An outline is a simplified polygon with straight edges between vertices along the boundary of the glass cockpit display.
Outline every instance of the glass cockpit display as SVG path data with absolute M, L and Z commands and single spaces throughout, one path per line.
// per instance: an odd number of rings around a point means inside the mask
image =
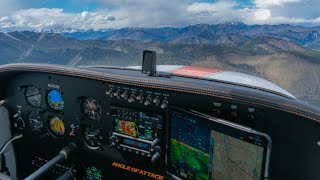
M 211 172 L 209 168 L 209 170 L 211 179 L 260 179 L 262 174 L 263 152 L 264 151 L 263 147 L 243 141 L 219 132 L 212 129 L 210 140 L 210 164 Z
M 205 180 L 220 179 L 263 179 L 269 175 L 266 170 L 268 167 L 268 161 L 270 152 L 271 140 L 266 134 L 260 133 L 245 127 L 239 128 L 237 125 L 221 120 L 214 121 L 213 119 L 208 119 L 200 114 L 191 113 L 186 111 L 176 109 L 170 113 L 169 126 L 170 127 L 168 140 L 169 146 L 169 150 L 167 156 L 168 173 L 184 179 L 201 179 Z
M 184 116 L 184 115 L 173 111 L 170 121 L 171 120 L 169 145 L 170 147 L 170 153 L 168 157 L 170 160 L 171 170 L 176 172 L 180 177 L 184 178 L 199 179 L 208 179 L 208 166 L 210 158 L 209 153 L 210 143 L 210 127 L 205 124 L 205 122 L 193 117 Z
M 56 111 L 62 111 L 64 107 L 64 100 L 62 95 L 59 91 L 55 90 L 52 90 L 48 92 L 47 97 L 47 101 L 50 108 Z
M 111 113 L 113 117 L 113 130 L 111 138 L 111 145 L 122 151 L 131 152 L 136 155 L 148 158 L 153 161 L 157 161 L 161 155 L 162 135 L 162 120 L 163 116 L 159 114 L 148 112 L 138 110 L 129 108 L 116 106 L 112 106 L 112 110 Z
M 114 120 L 115 125 L 114 128 L 115 132 L 116 132 L 130 136 L 147 140 L 153 140 L 154 128 L 152 124 L 148 125 L 149 124 L 145 124 L 134 122 L 117 119 Z

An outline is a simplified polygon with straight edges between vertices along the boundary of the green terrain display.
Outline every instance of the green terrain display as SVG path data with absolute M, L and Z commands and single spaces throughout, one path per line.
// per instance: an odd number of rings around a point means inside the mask
M 199 179 L 208 179 L 208 171 L 209 155 L 203 152 L 185 144 L 173 139 L 170 140 L 171 152 L 171 162 L 174 166 L 179 167 L 189 172 L 185 172 L 185 173 L 194 176 L 194 178 Z

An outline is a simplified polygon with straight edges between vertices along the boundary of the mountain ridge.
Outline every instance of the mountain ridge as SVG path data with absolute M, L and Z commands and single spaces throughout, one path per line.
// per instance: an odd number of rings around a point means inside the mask
M 246 40 L 254 38 L 258 36 L 265 36 L 277 38 L 291 42 L 301 46 L 305 46 L 306 48 L 319 49 L 320 45 L 320 26 L 313 27 L 293 26 L 288 24 L 270 25 L 249 25 L 239 22 L 233 22 L 229 23 L 224 23 L 209 25 L 211 24 L 201 24 L 191 25 L 180 28 L 169 27 L 157 28 L 130 28 L 112 29 L 101 31 L 78 32 L 72 33 L 63 33 L 64 36 L 82 40 L 96 39 L 103 40 L 113 40 L 130 39 L 145 42 L 151 42 L 155 41 L 182 44 L 186 43 L 189 44 L 222 44 L 233 45 L 244 42 Z
M 305 99 L 312 103 L 314 99 L 320 99 L 320 51 L 319 30 L 302 27 L 290 29 L 288 25 L 279 26 L 274 29 L 270 26 L 264 27 L 258 26 L 253 28 L 243 24 L 234 23 L 217 26 L 205 25 L 196 25 L 183 28 L 156 28 L 150 29 L 130 28 L 101 32 L 77 32 L 78 39 L 59 33 L 50 33 L 23 31 L 19 32 L 0 32 L 0 64 L 19 62 L 66 64 L 74 66 L 87 65 L 128 66 L 141 65 L 142 51 L 147 49 L 157 51 L 157 64 L 188 65 L 217 68 L 249 74 L 261 77 L 273 82 L 299 98 Z M 83 35 L 94 38 L 79 41 Z M 104 36 L 108 32 L 108 39 Z

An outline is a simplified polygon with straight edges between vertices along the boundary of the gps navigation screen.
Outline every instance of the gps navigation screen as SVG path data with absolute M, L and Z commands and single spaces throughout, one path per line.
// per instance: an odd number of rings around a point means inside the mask
M 255 134 L 251 134 L 242 130 L 220 123 L 212 121 L 194 114 L 182 111 L 175 111 L 170 113 L 170 123 L 169 149 L 167 157 L 168 173 L 177 177 L 189 179 L 209 180 L 218 179 L 226 179 L 230 180 L 237 179 L 261 179 L 264 177 L 265 151 L 267 144 L 262 137 Z
M 261 178 L 262 171 L 263 153 L 263 148 L 259 146 L 252 144 L 212 130 L 211 132 L 210 145 L 210 154 L 211 172 L 209 168 L 209 170 L 211 179 L 259 179 Z

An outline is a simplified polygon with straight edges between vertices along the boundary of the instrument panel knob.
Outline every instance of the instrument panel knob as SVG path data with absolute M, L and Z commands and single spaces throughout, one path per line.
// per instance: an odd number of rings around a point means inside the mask
M 109 90 L 108 92 L 107 90 L 105 94 L 107 95 L 111 95 L 112 90 Z
M 155 139 L 154 139 L 151 145 L 151 148 L 155 148 L 156 146 L 156 144 L 157 146 L 160 141 L 160 140 L 161 139 L 157 138 Z
M 231 113 L 231 118 L 235 120 L 236 118 L 237 120 L 238 114 L 237 116 L 237 112 L 233 111 Z
M 134 102 L 136 97 L 135 96 L 134 94 L 131 94 L 130 98 L 128 100 L 129 103 Z
M 142 99 L 142 95 L 138 95 L 137 97 L 136 95 L 136 100 L 140 101 Z
M 158 99 L 157 97 L 153 99 L 153 103 L 158 104 L 160 102 L 159 97 Z
M 168 105 L 168 101 L 167 100 L 163 100 L 161 106 L 160 105 L 161 109 L 162 109 L 166 108 Z
M 117 91 L 113 93 L 113 96 L 116 97 L 119 95 L 119 91 Z
M 128 94 L 125 92 L 121 94 L 122 99 L 123 98 L 127 98 Z
M 214 109 L 213 112 L 214 112 L 214 116 L 219 117 L 221 116 L 221 110 L 219 109 Z
M 151 99 L 152 100 L 150 96 L 149 95 L 146 99 L 146 101 L 144 103 L 145 106 L 147 106 L 151 103 Z
M 160 153 L 158 152 L 157 152 L 152 156 L 151 161 L 151 163 L 153 163 L 157 161 L 160 157 Z

